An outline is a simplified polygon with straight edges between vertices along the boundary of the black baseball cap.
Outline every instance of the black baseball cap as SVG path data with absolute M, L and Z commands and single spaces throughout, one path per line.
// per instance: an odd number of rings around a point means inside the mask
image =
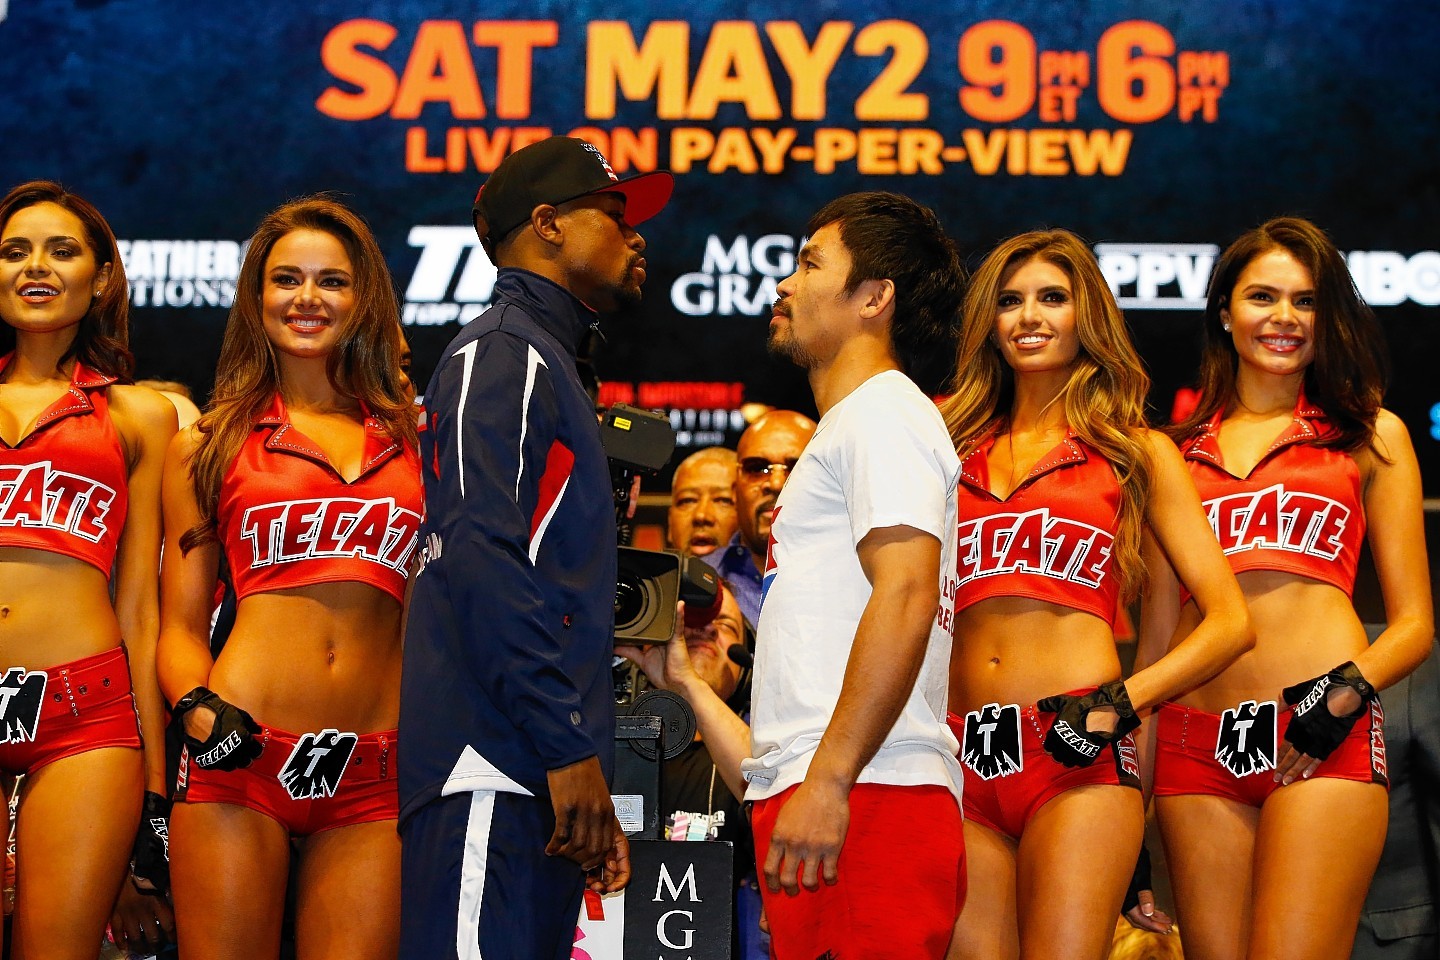
M 667 204 L 673 189 L 673 176 L 667 171 L 655 171 L 620 180 L 601 152 L 589 142 L 576 138 L 557 136 L 524 147 L 504 159 L 477 193 L 471 217 L 481 240 L 499 241 L 529 219 L 536 205 L 558 205 L 584 196 L 604 192 L 620 193 L 626 198 L 625 221 L 634 227 L 657 214 Z

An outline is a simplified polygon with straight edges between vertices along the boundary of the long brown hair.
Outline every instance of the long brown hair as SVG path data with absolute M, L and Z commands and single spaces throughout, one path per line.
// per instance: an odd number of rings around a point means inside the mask
M 364 220 L 340 203 L 324 195 L 290 201 L 264 217 L 251 240 L 242 266 L 220 353 L 211 402 L 196 426 L 201 439 L 189 462 L 195 495 L 203 520 L 180 538 L 184 551 L 214 539 L 221 481 L 252 429 L 281 386 L 276 351 L 264 332 L 262 304 L 266 262 L 276 242 L 293 231 L 308 230 L 330 234 L 342 243 L 353 266 L 354 308 L 340 327 L 337 345 L 326 360 L 330 383 L 341 394 L 362 401 L 393 438 L 413 448 L 416 443 L 416 414 L 401 384 L 402 339 L 398 298 L 381 250 Z
M 62 357 L 61 363 L 76 357 L 89 368 L 128 383 L 133 377 L 133 357 L 128 348 L 129 287 L 115 236 L 107 221 L 93 204 L 53 181 L 37 180 L 19 184 L 0 200 L 0 230 L 20 210 L 46 202 L 62 207 L 80 220 L 84 229 L 84 240 L 95 257 L 98 269 L 110 264 L 110 276 L 100 294 L 94 297 L 79 324 L 75 339 Z M 0 356 L 15 348 L 14 330 L 6 324 L 0 324 Z
M 1383 401 L 1388 362 L 1385 342 L 1374 313 L 1359 294 L 1342 256 L 1326 233 L 1308 219 L 1279 216 L 1243 234 L 1224 251 L 1212 273 L 1205 312 L 1199 382 L 1200 401 L 1194 411 L 1168 431 L 1178 442 L 1188 438 L 1217 413 L 1227 409 L 1236 397 L 1239 358 L 1231 334 L 1223 328 L 1222 311 L 1227 308 L 1242 271 L 1257 257 L 1278 249 L 1288 253 L 1311 274 L 1315 291 L 1314 360 L 1304 374 L 1306 399 L 1324 410 L 1334 429 L 1316 441 L 1316 445 L 1351 452 L 1372 444 L 1375 420 Z
M 984 259 L 966 294 L 956 373 L 949 396 L 940 407 L 962 459 L 985 437 L 995 420 L 1007 413 L 1014 399 L 1014 374 L 992 342 L 1000 290 L 1010 271 L 1033 260 L 1042 260 L 1064 271 L 1071 282 L 1080 349 L 1060 396 L 1068 427 L 1084 442 L 1107 458 L 1123 491 L 1113 555 L 1124 602 L 1138 595 L 1145 579 L 1140 547 L 1151 469 L 1144 406 L 1150 380 L 1130 340 L 1126 324 L 1090 249 L 1073 233 L 1063 230 L 1028 232 L 1004 241 Z

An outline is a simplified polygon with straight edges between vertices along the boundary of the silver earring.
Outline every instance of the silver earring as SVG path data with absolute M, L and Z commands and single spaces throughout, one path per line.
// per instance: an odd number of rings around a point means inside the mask
M 1225 332 L 1231 332 L 1231 324 L 1227 323 L 1222 323 L 1222 327 Z

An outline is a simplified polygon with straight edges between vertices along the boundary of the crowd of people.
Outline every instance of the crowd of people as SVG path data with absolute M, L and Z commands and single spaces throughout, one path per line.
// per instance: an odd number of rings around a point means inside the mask
M 1205 313 L 1197 409 L 1164 430 L 1146 423 L 1147 374 L 1089 246 L 1065 229 L 1025 233 L 996 245 L 972 275 L 934 213 L 902 195 L 871 192 L 840 196 L 811 217 L 793 274 L 778 285 L 768 346 L 806 372 L 820 419 L 775 409 L 751 423 L 734 450 L 700 450 L 674 470 L 668 541 L 712 564 L 724 583 L 718 617 L 678 619 L 673 642 L 619 651 L 694 709 L 700 735 L 677 763 L 667 805 L 724 812 L 753 858 L 774 958 L 1104 958 L 1119 915 L 1163 935 L 1170 918 L 1133 898 L 1152 796 L 1188 956 L 1201 960 L 1347 957 L 1387 831 L 1387 770 L 1380 695 L 1426 659 L 1434 634 L 1418 465 L 1403 423 L 1384 408 L 1384 339 L 1329 237 L 1307 220 L 1278 217 L 1235 239 L 1215 266 Z M 92 204 L 49 181 L 21 184 L 0 202 L 0 766 L 18 794 L 11 957 L 93 959 L 103 935 L 137 953 L 175 942 L 185 958 L 277 957 L 283 937 L 308 958 L 569 958 L 583 894 L 621 891 L 631 876 L 629 845 L 611 804 L 616 519 L 610 474 L 577 351 L 602 318 L 638 304 L 647 274 L 640 225 L 665 208 L 674 180 L 662 171 L 620 180 L 589 143 L 557 136 L 511 154 L 485 182 L 472 209 L 481 245 L 499 269 L 491 305 L 447 346 L 417 408 L 393 281 L 367 223 L 332 197 L 302 197 L 265 215 L 246 250 L 208 404 L 182 428 L 170 399 L 133 382 L 125 274 L 112 230 Z M 1371 642 L 1351 602 L 1360 551 L 1369 543 L 1388 622 Z M 1114 623 L 1138 601 L 1141 631 L 1135 670 L 1122 672 Z M 951 355 L 954 373 L 938 405 L 906 373 Z

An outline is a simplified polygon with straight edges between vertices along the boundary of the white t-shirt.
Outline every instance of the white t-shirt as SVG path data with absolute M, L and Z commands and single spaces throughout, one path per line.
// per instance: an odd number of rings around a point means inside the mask
M 941 542 L 941 599 L 919 676 L 896 723 L 858 779 L 866 783 L 947 786 L 960 799 L 961 771 L 955 756 L 959 745 L 945 723 L 953 612 L 958 460 L 938 408 L 901 372 L 888 371 L 870 378 L 826 413 L 779 496 L 771 530 L 758 630 L 752 713 L 752 758 L 743 762 L 748 801 L 773 796 L 802 781 L 838 702 L 857 627 L 873 590 L 860 565 L 856 547 L 872 529 L 904 525 L 932 534 Z

